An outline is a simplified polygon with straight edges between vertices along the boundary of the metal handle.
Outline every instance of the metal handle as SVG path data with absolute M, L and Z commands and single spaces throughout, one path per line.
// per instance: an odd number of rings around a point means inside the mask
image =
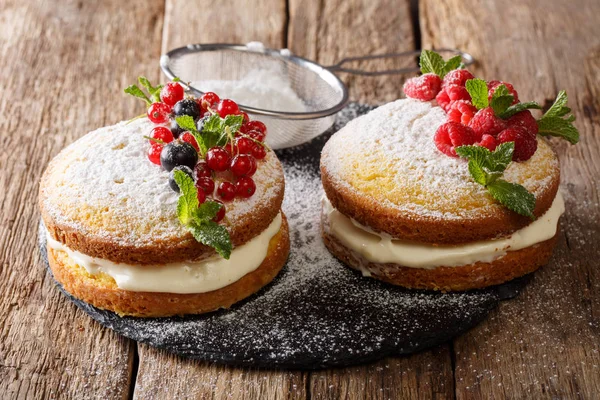
M 380 59 L 403 58 L 411 56 L 415 56 L 420 54 L 422 50 L 415 50 L 406 52 L 352 57 L 344 58 L 336 64 L 325 67 L 327 70 L 334 72 L 344 72 L 358 75 L 369 76 L 378 76 L 394 74 L 400 74 L 416 72 L 420 71 L 419 67 L 409 67 L 397 69 L 393 69 L 378 71 L 368 71 L 360 69 L 342 67 L 344 66 L 342 65 L 350 62 L 357 61 Z M 437 49 L 436 52 L 441 53 L 450 53 L 462 56 L 463 64 L 466 66 L 473 64 L 475 60 L 472 55 L 457 49 Z

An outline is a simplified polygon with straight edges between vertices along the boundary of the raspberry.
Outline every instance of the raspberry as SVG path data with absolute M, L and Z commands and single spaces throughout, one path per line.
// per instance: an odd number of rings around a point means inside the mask
M 467 80 L 475 78 L 472 73 L 465 69 L 457 69 L 449 72 L 443 79 L 442 88 L 453 85 L 465 86 Z
M 538 127 L 537 122 L 529 110 L 525 110 L 518 113 L 506 120 L 508 127 L 516 127 L 520 126 L 524 128 L 528 133 L 534 137 L 538 134 Z
M 477 141 L 476 136 L 472 129 L 459 123 L 453 122 L 446 122 L 438 128 L 434 137 L 434 141 L 438 149 L 445 154 L 452 157 L 458 157 L 454 147 L 465 145 L 472 145 Z
M 451 103 L 447 112 L 449 121 L 461 123 L 464 125 L 467 125 L 477 111 L 476 107 L 472 105 L 470 101 L 462 100 L 458 100 Z
M 497 87 L 501 85 L 505 85 L 509 92 L 513 95 L 514 99 L 512 103 L 513 104 L 515 104 L 519 102 L 518 95 L 512 84 L 506 82 L 494 80 L 487 83 L 488 87 L 488 97 L 490 102 Z
M 523 162 L 531 158 L 537 149 L 537 139 L 529 134 L 526 130 L 521 127 L 512 127 L 504 130 L 498 135 L 497 139 L 498 143 L 514 142 L 513 161 Z
M 506 122 L 500 118 L 495 115 L 493 110 L 491 107 L 487 107 L 478 111 L 473 117 L 468 124 L 469 128 L 470 126 L 476 134 L 478 139 L 479 139 L 485 134 L 493 135 L 494 137 L 499 133 L 506 128 Z
M 441 86 L 441 81 L 440 77 L 432 73 L 428 73 L 417 77 L 409 79 L 405 82 L 403 89 L 406 96 L 423 101 L 429 101 L 434 99 L 440 90 Z
M 447 112 L 450 108 L 451 103 L 455 101 L 461 100 L 470 101 L 471 97 L 465 87 L 460 86 L 456 85 L 451 85 L 444 88 L 440 91 L 436 97 L 436 100 L 439 106 Z
M 493 151 L 495 150 L 497 146 L 497 142 L 495 138 L 493 136 L 486 134 L 484 134 L 481 139 L 476 145 L 487 148 L 488 150 Z

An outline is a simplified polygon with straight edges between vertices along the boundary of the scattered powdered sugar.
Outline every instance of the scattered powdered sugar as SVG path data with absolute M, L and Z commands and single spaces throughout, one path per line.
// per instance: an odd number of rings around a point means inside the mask
M 278 153 L 284 165 L 286 177 L 286 195 L 283 208 L 290 226 L 291 252 L 288 262 L 275 281 L 257 294 L 227 310 L 202 316 L 156 319 L 122 318 L 110 312 L 101 311 L 77 300 L 77 304 L 101 323 L 128 337 L 186 356 L 235 364 L 315 368 L 332 365 L 345 365 L 366 362 L 391 354 L 408 353 L 449 339 L 477 323 L 495 306 L 500 298 L 515 294 L 514 287 L 494 288 L 466 293 L 438 293 L 405 290 L 364 277 L 339 263 L 325 248 L 320 235 L 320 199 L 322 190 L 318 173 L 320 150 L 332 131 L 305 145 Z M 336 130 L 357 114 L 367 111 L 366 107 L 352 105 L 340 114 Z

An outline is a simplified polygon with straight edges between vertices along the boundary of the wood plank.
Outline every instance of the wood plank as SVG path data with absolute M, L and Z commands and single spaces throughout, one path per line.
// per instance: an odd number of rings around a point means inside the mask
M 476 73 L 487 79 L 501 78 L 515 84 L 521 99 L 543 102 L 552 100 L 559 89 L 566 89 L 582 135 L 581 143 L 574 147 L 553 139 L 561 159 L 563 191 L 566 201 L 566 213 L 562 220 L 562 234 L 552 262 L 536 274 L 533 282 L 517 299 L 504 303 L 488 320 L 455 341 L 457 398 L 595 398 L 600 392 L 600 336 L 598 313 L 600 306 L 600 272 L 596 266 L 600 255 L 600 247 L 596 239 L 600 234 L 599 184 L 600 164 L 600 129 L 598 122 L 600 75 L 600 47 L 598 41 L 586 39 L 600 36 L 600 26 L 590 16 L 600 13 L 600 3 L 591 0 L 538 2 L 531 0 L 514 3 L 509 7 L 502 1 L 484 2 L 455 0 L 444 2 L 422 0 L 420 10 L 424 47 L 455 46 L 470 52 L 479 60 Z
M 339 0 L 333 1 L 313 1 L 289 0 L 289 9 L 290 19 L 288 33 L 288 46 L 294 54 L 313 60 L 323 65 L 333 65 L 347 57 L 399 52 L 416 49 L 409 0 L 397 1 Z M 339 75 L 349 88 L 352 100 L 377 104 L 383 103 L 403 97 L 402 86 L 405 76 L 391 76 L 369 77 L 341 73 Z M 397 68 L 416 65 L 415 57 L 402 59 L 351 63 L 349 67 L 361 67 L 369 70 Z
M 0 128 L 2 135 L 0 166 L 0 282 L 0 390 L 3 398 L 66 398 L 81 397 L 124 398 L 128 396 L 134 344 L 97 324 L 59 293 L 41 263 L 37 243 L 38 222 L 37 195 L 39 178 L 48 161 L 64 146 L 91 129 L 134 115 L 134 101 L 126 100 L 122 93 L 123 86 L 140 72 L 154 69 L 157 78 L 156 62 L 161 31 L 163 6 L 160 1 L 102 2 L 63 1 L 59 4 L 42 1 L 11 1 L 2 1 L 0 8 L 0 64 L 3 70 L 0 80 Z
M 167 395 L 173 398 L 199 398 L 258 399 L 307 398 L 305 390 L 307 375 L 300 372 L 274 371 L 263 371 L 247 368 L 233 368 L 183 359 L 144 345 L 139 345 L 139 368 L 134 396 L 141 399 L 152 398 L 163 398 Z M 284 47 L 284 36 L 287 17 L 285 1 L 275 0 L 247 1 L 242 2 L 230 0 L 219 2 L 218 7 L 189 7 L 188 2 L 180 0 L 167 0 L 166 4 L 162 48 L 164 53 L 170 49 L 192 43 L 209 43 L 214 42 L 237 43 L 246 43 L 252 41 L 261 41 L 267 46 L 278 48 Z

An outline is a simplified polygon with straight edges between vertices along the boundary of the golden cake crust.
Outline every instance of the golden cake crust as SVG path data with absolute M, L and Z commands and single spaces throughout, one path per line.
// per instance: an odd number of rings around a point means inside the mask
M 120 315 L 124 315 L 140 317 L 163 317 L 175 315 L 196 314 L 206 313 L 222 308 L 228 308 L 233 304 L 255 293 L 275 278 L 286 262 L 290 247 L 288 225 L 284 214 L 282 212 L 282 224 L 278 233 L 271 239 L 266 257 L 262 264 L 255 270 L 247 274 L 237 281 L 220 289 L 209 292 L 196 294 L 182 294 L 126 291 L 118 288 L 114 280 L 107 275 L 103 274 L 92 276 L 82 267 L 77 265 L 66 253 L 48 248 L 48 259 L 50 267 L 56 280 L 62 285 L 65 290 L 75 297 L 102 309 L 113 311 Z

